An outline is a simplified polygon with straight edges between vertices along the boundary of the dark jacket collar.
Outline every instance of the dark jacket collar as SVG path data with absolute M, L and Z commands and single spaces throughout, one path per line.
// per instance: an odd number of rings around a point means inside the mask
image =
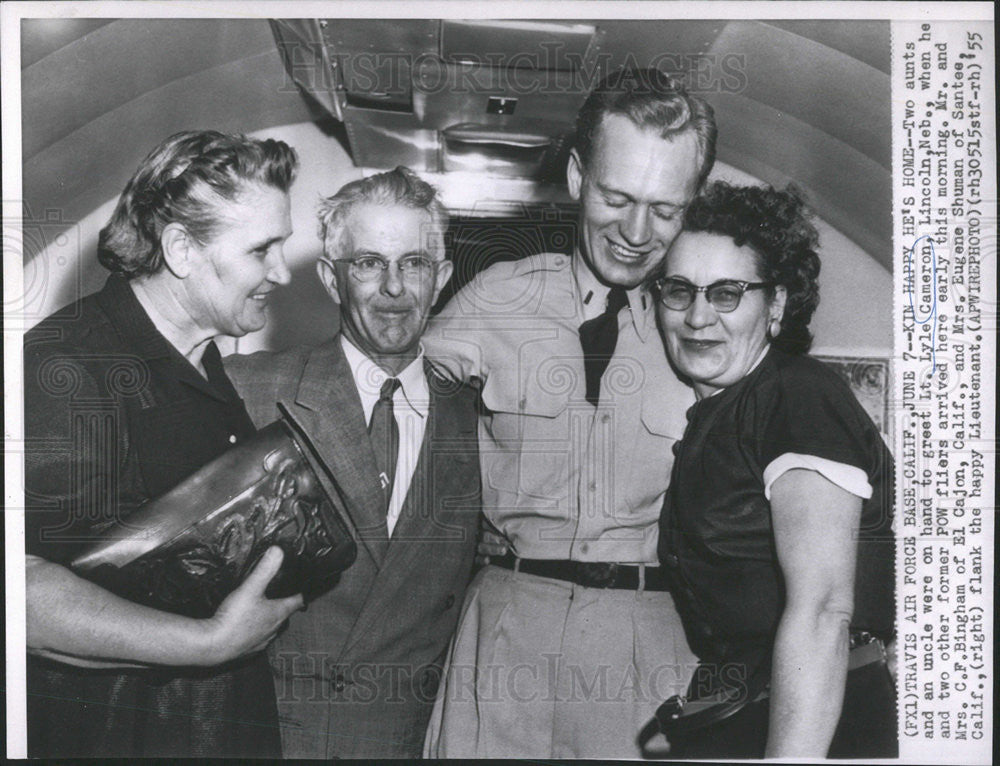
M 104 286 L 97 295 L 97 301 L 128 348 L 132 349 L 144 359 L 151 360 L 171 357 L 172 346 L 157 329 L 139 302 L 126 279 L 118 274 L 112 274 L 108 278 Z
M 201 361 L 210 379 L 205 379 L 190 363 L 158 330 L 136 297 L 126 278 L 118 274 L 111 274 L 97 296 L 97 301 L 127 348 L 131 349 L 145 361 L 162 360 L 172 362 L 178 379 L 217 399 L 227 401 L 236 396 L 222 368 L 220 354 L 213 340 L 208 342 Z

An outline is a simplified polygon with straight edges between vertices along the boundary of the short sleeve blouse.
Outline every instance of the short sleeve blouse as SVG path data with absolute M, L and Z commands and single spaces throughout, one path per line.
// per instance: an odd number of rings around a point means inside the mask
M 862 499 L 853 627 L 889 635 L 893 625 L 892 459 L 878 431 L 845 383 L 820 361 L 771 349 L 757 368 L 739 382 L 716 395 L 699 401 L 688 412 L 689 422 L 682 441 L 675 447 L 675 464 L 661 522 L 660 558 L 676 578 L 679 604 L 694 629 L 691 639 L 698 654 L 716 654 L 734 638 L 745 637 L 767 642 L 774 634 L 784 603 L 782 578 L 775 552 L 765 474 L 790 456 L 815 457 L 856 471 L 857 493 Z

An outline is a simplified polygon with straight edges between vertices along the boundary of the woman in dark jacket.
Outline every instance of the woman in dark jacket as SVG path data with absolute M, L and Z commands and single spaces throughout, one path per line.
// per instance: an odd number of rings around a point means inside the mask
M 281 550 L 272 549 L 210 619 L 192 619 L 136 604 L 75 575 L 65 565 L 114 522 L 125 519 L 147 500 L 162 494 L 231 446 L 255 433 L 248 414 L 225 374 L 213 338 L 221 334 L 238 336 L 263 327 L 268 293 L 290 279 L 281 248 L 290 233 L 288 193 L 298 162 L 288 145 L 205 131 L 172 135 L 145 158 L 124 191 L 99 240 L 99 259 L 112 273 L 103 289 L 58 311 L 27 333 L 24 342 L 25 377 L 26 587 L 28 754 L 35 757 L 280 756 L 276 702 L 264 648 L 288 615 L 302 604 L 300 596 L 268 601 L 263 590 L 281 562 Z

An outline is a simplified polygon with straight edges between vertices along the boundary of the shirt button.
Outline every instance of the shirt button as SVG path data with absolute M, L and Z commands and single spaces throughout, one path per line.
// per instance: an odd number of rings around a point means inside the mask
M 604 413 L 601 417 L 601 421 L 604 423 L 608 423 L 611 419 L 611 415 L 608 413 Z
M 526 407 L 526 398 L 522 398 L 519 402 L 519 409 L 523 411 Z
M 444 606 L 445 610 L 450 609 L 454 605 L 455 601 L 455 597 L 452 593 L 446 598 Z
M 592 492 L 596 491 L 597 487 L 597 485 L 596 481 L 590 481 L 588 485 L 588 489 Z
M 337 673 L 331 681 L 334 691 L 338 692 L 342 692 L 346 687 L 346 680 L 342 673 Z
M 237 442 L 237 438 L 235 434 L 231 434 L 229 437 L 229 443 L 234 444 Z
M 585 542 L 581 544 L 580 549 L 582 553 L 587 553 L 589 550 L 589 544 Z
M 677 556 L 673 554 L 669 554 L 664 558 L 664 563 L 668 566 L 675 568 L 679 565 L 679 560 Z

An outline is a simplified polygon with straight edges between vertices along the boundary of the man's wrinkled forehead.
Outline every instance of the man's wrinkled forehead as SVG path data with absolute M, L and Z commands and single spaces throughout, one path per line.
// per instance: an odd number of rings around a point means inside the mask
M 444 259 L 444 231 L 429 210 L 399 204 L 360 201 L 347 209 L 344 218 L 340 246 L 347 256 L 364 254 L 387 255 L 381 252 L 369 251 L 367 244 L 374 241 L 392 242 L 405 245 L 405 255 L 423 255 L 436 259 Z M 392 231 L 390 239 L 385 238 L 385 231 Z

